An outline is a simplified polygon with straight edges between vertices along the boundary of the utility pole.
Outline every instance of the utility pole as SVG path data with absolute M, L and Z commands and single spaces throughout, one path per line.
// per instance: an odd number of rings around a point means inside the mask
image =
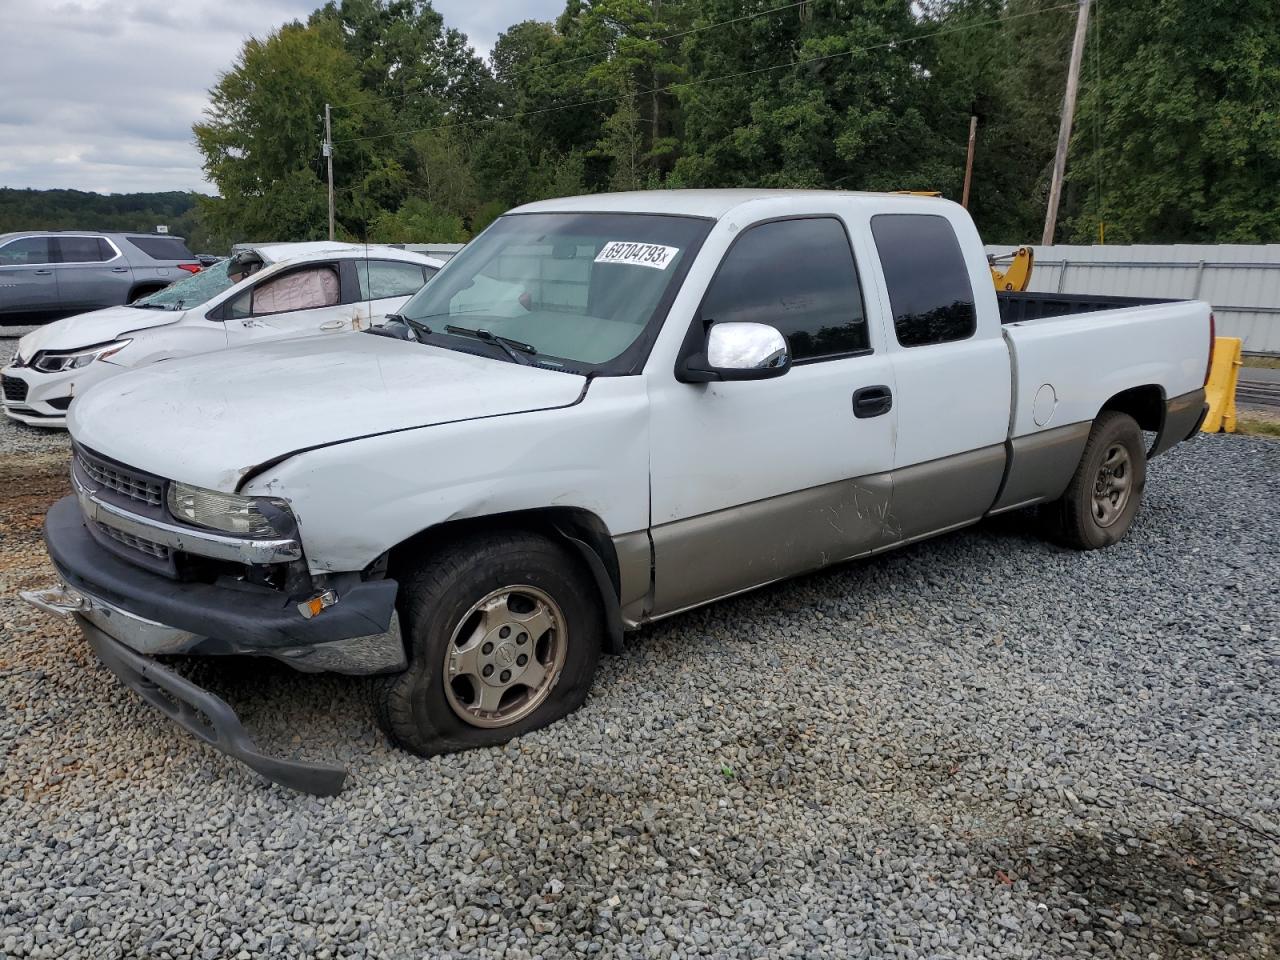
M 971 115 L 966 164 L 961 203 L 962 207 L 968 208 L 974 159 L 978 119 L 977 115 Z
M 1091 0 L 1079 0 L 1079 8 L 1070 59 L 1062 110 L 1042 244 L 1049 245 L 1053 243 L 1071 131 L 1077 96 L 1081 65 L 1091 4 Z
M 328 202 L 328 237 L 331 242 L 335 239 L 335 219 L 333 169 L 333 148 L 331 126 L 331 113 L 330 104 L 326 103 L 324 116 L 325 130 L 323 153 L 327 162 Z

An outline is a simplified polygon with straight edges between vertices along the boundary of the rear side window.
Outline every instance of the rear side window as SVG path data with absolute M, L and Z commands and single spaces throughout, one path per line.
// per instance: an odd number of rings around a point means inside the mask
M 746 321 L 770 324 L 786 335 L 794 361 L 822 359 L 868 350 L 868 332 L 858 277 L 848 239 L 840 222 L 830 217 L 769 222 L 748 229 L 728 251 L 702 303 L 701 314 L 704 322 Z
M 63 236 L 55 239 L 55 243 L 58 249 L 60 262 L 69 263 L 101 262 L 109 257 L 103 256 L 99 239 L 95 237 L 75 237 Z
M 919 346 L 966 339 L 976 331 L 976 311 L 966 263 L 952 226 L 946 218 L 934 215 L 892 214 L 873 216 L 871 226 L 885 278 L 898 342 L 905 347 Z
M 183 240 L 175 237 L 157 236 L 131 236 L 127 238 L 129 243 L 153 259 L 165 261 L 194 261 L 195 257 L 187 248 Z
M 435 272 L 435 268 L 409 262 L 376 260 L 370 261 L 357 261 L 357 272 L 359 280 L 360 298 L 368 300 L 406 296 L 416 293 Z
M 48 264 L 52 262 L 52 252 L 49 238 L 43 237 L 26 237 L 13 240 L 0 247 L 0 265 Z

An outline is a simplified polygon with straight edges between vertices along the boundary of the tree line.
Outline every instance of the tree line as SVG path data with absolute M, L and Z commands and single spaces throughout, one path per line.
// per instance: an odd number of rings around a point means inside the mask
M 1076 8 L 1066 0 L 568 0 L 555 22 L 516 22 L 499 37 L 486 63 L 426 0 L 331 0 L 307 18 L 248 42 L 211 91 L 210 105 L 193 132 L 219 197 L 199 198 L 200 223 L 217 245 L 264 239 L 320 239 L 328 229 L 322 113 L 331 103 L 338 233 L 348 239 L 393 242 L 464 241 L 510 206 L 545 197 L 606 190 L 687 187 L 758 187 L 937 190 L 959 200 L 971 114 L 980 118 L 970 208 L 987 240 L 1012 244 L 1039 240 Z M 1280 235 L 1280 24 L 1271 0 L 1097 0 L 1088 40 L 1057 241 L 1170 242 L 1270 242 Z
M 195 193 L 176 191 L 104 195 L 92 192 L 66 189 L 38 190 L 0 187 L 0 233 L 32 229 L 73 230 L 90 230 L 153 233 L 157 225 L 168 225 L 171 234 L 186 238 L 191 249 L 201 251 L 206 250 L 208 238 L 202 232 Z

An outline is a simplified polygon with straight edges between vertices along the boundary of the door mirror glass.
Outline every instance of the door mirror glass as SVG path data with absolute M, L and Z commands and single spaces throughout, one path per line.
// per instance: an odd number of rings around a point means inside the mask
M 791 355 L 786 339 L 778 329 L 768 324 L 742 321 L 728 321 L 712 325 L 707 334 L 705 353 L 690 357 L 684 366 L 678 379 L 687 382 L 695 382 L 763 379 L 784 375 L 791 367 Z

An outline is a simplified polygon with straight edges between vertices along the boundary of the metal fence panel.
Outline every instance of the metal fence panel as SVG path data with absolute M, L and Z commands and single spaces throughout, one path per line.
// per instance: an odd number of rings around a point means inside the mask
M 1239 244 L 1202 245 L 1180 244 L 1172 245 L 1059 245 L 1034 247 L 1036 260 L 1029 291 L 1203 299 L 1213 305 L 1219 335 L 1243 338 L 1245 352 L 1280 354 L 1280 244 L 1251 245 Z M 986 249 L 999 262 L 1011 253 L 1008 246 L 989 245 Z

